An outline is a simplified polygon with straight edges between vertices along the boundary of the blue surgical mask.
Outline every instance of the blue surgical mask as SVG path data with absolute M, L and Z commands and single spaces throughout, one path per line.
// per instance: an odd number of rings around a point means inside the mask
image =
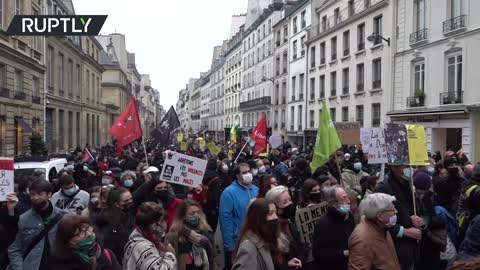
M 338 211 L 342 213 L 342 214 L 346 214 L 350 212 L 350 204 L 340 204 L 338 208 Z
M 435 168 L 433 167 L 428 167 L 427 169 L 427 173 L 432 176 L 433 176 L 433 175 L 435 172 Z
M 360 162 L 356 162 L 358 163 L 354 163 L 353 166 L 354 170 L 359 171 L 362 169 L 362 163 Z
M 66 196 L 70 196 L 74 194 L 76 191 L 76 187 L 71 187 L 73 188 L 65 189 L 63 191 Z
M 403 171 L 403 176 L 407 179 L 409 180 L 410 179 L 412 175 L 412 171 L 410 167 L 406 167 L 408 168 L 404 168 Z
M 135 182 L 131 179 L 128 179 L 124 181 L 124 186 L 128 188 L 132 187 L 134 183 Z

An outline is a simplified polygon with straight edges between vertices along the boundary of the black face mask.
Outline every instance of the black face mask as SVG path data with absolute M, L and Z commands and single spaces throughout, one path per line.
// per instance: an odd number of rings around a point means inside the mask
M 459 168 L 457 167 L 451 167 L 447 169 L 448 173 L 453 176 L 458 175 L 459 171 Z
M 122 210 L 123 212 L 127 213 L 131 211 L 132 211 L 133 207 L 134 207 L 134 203 L 132 202 L 130 203 L 126 203 L 128 204 L 123 205 Z
M 165 201 L 169 198 L 169 194 L 167 190 L 163 190 L 161 191 L 157 191 L 156 190 L 155 195 L 159 200 L 163 201 Z
M 321 192 L 311 192 L 310 195 L 311 201 L 315 203 L 320 203 L 322 199 L 322 195 Z
M 293 203 L 283 208 L 282 209 L 282 214 L 280 214 L 280 217 L 284 219 L 287 219 L 293 222 L 295 221 L 296 208 L 294 204 Z
M 278 229 L 278 219 L 274 219 L 272 220 L 268 220 L 267 222 L 271 231 L 272 232 L 276 232 Z

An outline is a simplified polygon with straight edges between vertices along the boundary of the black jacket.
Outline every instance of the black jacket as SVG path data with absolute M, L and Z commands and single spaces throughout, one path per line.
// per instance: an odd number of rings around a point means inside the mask
M 70 254 L 70 256 L 52 256 L 50 262 L 50 266 L 49 266 L 51 270 L 81 270 L 88 269 L 88 267 L 78 256 L 74 254 Z M 109 250 L 111 258 L 111 262 L 107 257 L 103 248 L 100 256 L 97 260 L 97 264 L 95 270 L 122 270 L 121 265 L 113 252 Z
M 96 218 L 95 224 L 97 228 L 99 243 L 105 248 L 109 249 L 115 254 L 119 261 L 123 261 L 122 260 L 124 253 L 124 248 L 128 241 L 130 235 L 133 230 L 134 226 L 133 217 L 134 217 L 133 213 L 131 214 L 120 213 L 112 211 L 105 210 Z
M 397 238 L 401 225 L 405 229 L 413 227 L 410 217 L 414 215 L 413 206 L 413 201 L 411 188 L 409 183 L 403 179 L 399 180 L 395 180 L 391 174 L 385 175 L 385 180 L 378 185 L 377 192 L 384 193 L 395 196 L 396 200 L 393 204 L 398 212 L 397 215 L 397 224 L 390 229 L 390 233 L 394 241 L 397 254 L 400 264 L 411 264 L 416 260 L 418 253 L 418 245 L 416 240 L 404 236 L 401 238 Z M 416 196 L 416 205 L 419 206 L 419 201 Z M 419 212 L 417 206 L 417 214 L 419 217 L 422 213 Z
M 353 216 L 351 214 L 345 221 L 345 216 L 333 208 L 329 208 L 326 214 L 320 218 L 315 227 L 313 238 L 313 254 L 317 268 L 318 269 L 323 269 L 328 270 L 332 269 L 339 270 L 344 270 L 348 269 L 348 257 L 345 257 L 343 252 L 348 249 L 348 241 L 355 227 Z
M 2 236 L 0 239 L 0 269 L 5 269 L 9 262 L 7 250 L 10 245 L 15 239 L 18 229 L 17 227 L 19 219 L 19 215 L 16 209 L 13 216 L 8 216 L 8 210 L 6 206 L 0 206 L 0 233 Z
M 286 234 L 289 241 L 289 252 L 284 257 L 285 259 L 282 264 L 276 264 L 275 267 L 276 270 L 287 270 L 292 269 L 288 265 L 288 261 L 294 258 L 296 258 L 302 261 L 302 263 L 305 263 L 307 258 L 307 250 L 305 245 L 301 242 L 300 233 L 296 228 L 289 220 L 283 219 L 279 219 L 279 223 L 280 231 Z

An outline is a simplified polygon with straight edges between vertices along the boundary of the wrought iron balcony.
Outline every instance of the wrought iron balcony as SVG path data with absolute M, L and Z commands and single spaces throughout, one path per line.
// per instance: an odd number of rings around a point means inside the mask
M 286 98 L 284 95 L 282 98 L 282 104 L 286 104 Z
M 10 90 L 8 88 L 1 86 L 0 87 L 0 97 L 8 97 L 6 98 L 10 97 Z
M 428 38 L 428 29 L 423 29 L 416 32 L 410 34 L 410 39 L 409 37 L 410 42 L 410 46 L 411 45 L 424 41 L 426 41 Z
M 349 94 L 349 87 L 343 87 L 342 94 L 345 95 Z
M 440 103 L 441 105 L 456 104 L 462 104 L 463 102 L 463 91 L 457 91 L 459 92 L 450 91 L 452 92 L 448 92 L 440 93 Z
M 300 92 L 299 96 L 299 100 L 303 100 L 304 97 L 302 92 L 301 94 Z
M 365 44 L 363 41 L 362 43 L 358 43 L 357 46 L 357 51 L 361 51 L 365 49 Z
M 379 127 L 380 125 L 380 118 L 373 118 L 372 121 L 372 126 L 375 127 Z
M 324 65 L 326 61 L 325 58 L 326 57 L 322 57 L 321 59 L 320 57 L 320 65 Z
M 377 89 L 381 88 L 381 80 L 376 80 L 378 81 L 373 81 L 373 89 Z
M 466 15 L 460 15 L 460 16 L 450 19 L 444 22 L 443 23 L 443 32 L 444 34 L 466 27 Z
M 357 86 L 357 92 L 361 92 L 364 91 L 364 84 L 362 83 L 358 83 Z
M 32 103 L 39 104 L 41 104 L 41 97 L 39 96 L 32 96 Z
M 310 121 L 310 127 L 314 127 L 315 121 Z
M 25 100 L 26 98 L 26 93 L 20 90 L 16 90 L 18 91 L 15 91 L 14 95 L 15 99 L 20 100 Z
M 292 95 L 291 97 L 291 101 L 295 101 L 295 95 Z
M 343 56 L 347 56 L 350 55 L 350 49 L 348 48 L 349 49 L 344 49 L 343 54 Z
M 244 111 L 254 109 L 268 108 L 271 104 L 271 98 L 270 96 L 267 96 L 263 97 L 247 101 L 243 102 L 240 103 L 240 110 Z
M 416 107 L 421 107 L 425 105 L 424 100 L 425 102 L 425 97 L 423 96 L 416 96 L 412 97 L 407 97 L 407 107 L 411 107 L 409 108 Z
M 337 56 L 336 52 L 334 53 L 332 53 L 331 57 L 331 61 L 333 61 L 337 60 Z

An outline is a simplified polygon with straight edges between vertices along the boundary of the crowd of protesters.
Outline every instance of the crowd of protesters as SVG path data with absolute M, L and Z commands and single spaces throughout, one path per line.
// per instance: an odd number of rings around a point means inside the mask
M 338 149 L 328 162 L 314 171 L 310 169 L 313 148 L 311 144 L 304 149 L 288 142 L 260 157 L 253 157 L 248 145 L 240 152 L 245 140 L 236 146 L 221 145 L 224 149 L 215 157 L 190 139 L 185 154 L 208 160 L 202 184 L 194 188 L 172 184 L 160 178 L 163 162 L 170 151 L 180 151 L 174 147 L 149 147 L 148 151 L 131 146 L 118 158 L 110 146 L 90 150 L 94 158 L 87 162 L 82 162 L 82 150 L 78 149 L 68 157 L 68 162 L 55 179 L 46 182 L 44 173 L 37 171 L 15 184 L 15 193 L 8 194 L 0 209 L 0 269 L 24 270 L 51 269 L 165 269 L 194 270 L 253 269 L 270 270 L 293 269 L 360 269 L 411 270 L 480 269 L 480 165 L 471 163 L 462 152 L 435 153 L 428 165 L 415 167 L 387 165 L 383 173 L 379 165 L 370 165 L 360 145 Z M 327 211 L 316 223 L 311 243 L 304 243 L 296 219 L 296 211 L 322 204 L 327 205 Z

